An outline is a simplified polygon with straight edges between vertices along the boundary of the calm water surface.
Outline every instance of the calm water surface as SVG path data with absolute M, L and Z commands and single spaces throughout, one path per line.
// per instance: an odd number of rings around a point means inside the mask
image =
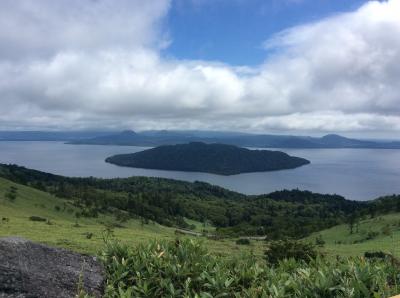
M 221 176 L 212 174 L 139 169 L 118 167 L 104 162 L 106 157 L 116 154 L 137 152 L 147 148 L 141 147 L 103 146 L 79 145 L 69 145 L 58 142 L 10 142 L 0 141 L 0 163 L 12 163 L 47 172 L 68 176 L 91 176 L 107 178 L 116 177 L 143 176 L 161 177 L 192 181 L 199 180 L 222 186 L 226 188 L 248 194 L 256 194 L 267 193 L 277 190 L 299 188 L 324 193 L 336 193 L 344 196 L 349 199 L 364 200 L 375 198 L 382 195 L 400 193 L 400 150 L 358 149 L 281 149 L 289 154 L 309 159 L 311 164 L 296 169 L 271 172 L 251 173 L 229 176 Z

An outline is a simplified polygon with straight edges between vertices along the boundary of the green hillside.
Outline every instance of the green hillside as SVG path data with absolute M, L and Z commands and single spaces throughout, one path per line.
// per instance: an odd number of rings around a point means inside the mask
M 392 213 L 394 214 L 383 215 L 372 218 L 364 219 L 355 224 L 353 228 L 353 233 L 350 233 L 350 229 L 348 224 L 343 224 L 315 233 L 306 239 L 315 243 L 317 237 L 321 237 L 325 244 L 323 250 L 330 255 L 355 256 L 362 256 L 367 251 L 383 251 L 394 255 L 400 258 L 400 213 Z
M 83 252 L 94 253 L 102 246 L 104 235 L 111 234 L 129 244 L 137 244 L 153 239 L 174 239 L 178 236 L 183 238 L 199 236 L 195 233 L 189 235 L 180 229 L 190 229 L 194 232 L 206 232 L 212 238 L 201 237 L 210 251 L 228 255 L 234 254 L 244 251 L 253 251 L 260 257 L 268 244 L 263 241 L 252 240 L 249 245 L 236 245 L 237 237 L 266 236 L 270 239 L 281 239 L 286 237 L 301 238 L 314 242 L 318 236 L 326 244 L 320 249 L 331 255 L 357 256 L 371 250 L 384 250 L 399 255 L 400 196 L 389 196 L 366 202 L 349 201 L 339 196 L 318 194 L 299 190 L 281 191 L 259 196 L 247 196 L 200 182 L 191 183 L 165 179 L 137 177 L 122 179 L 71 178 L 54 175 L 11 165 L 0 165 L 0 236 L 18 235 L 34 240 Z M 345 222 L 352 223 L 353 233 L 349 232 L 349 225 Z
M 163 226 L 154 222 L 144 223 L 138 219 L 131 219 L 122 223 L 113 216 L 109 215 L 101 215 L 97 218 L 76 218 L 75 213 L 80 210 L 73 206 L 70 201 L 58 198 L 45 192 L 29 187 L 14 183 L 0 177 L 0 237 L 9 236 L 20 236 L 31 240 L 80 252 L 95 254 L 104 246 L 103 236 L 111 231 L 115 238 L 131 245 L 147 242 L 151 240 L 175 239 L 177 237 L 187 238 L 192 236 L 175 235 L 175 229 Z M 256 241 L 250 246 L 238 246 L 233 239 L 215 241 L 201 237 L 202 241 L 215 253 L 226 255 L 233 253 L 239 253 L 244 250 L 262 253 L 262 245 Z M 12 202 L 6 197 L 12 186 L 17 188 L 16 200 Z M 188 220 L 188 224 L 196 226 L 196 230 L 200 230 L 202 224 L 192 220 Z M 44 222 L 30 220 L 31 215 L 46 219 Z M 206 229 L 211 231 L 215 228 L 207 224 Z
M 121 220 L 121 210 L 100 214 L 96 217 L 86 217 L 78 216 L 81 210 L 73 205 L 73 200 L 59 198 L 49 193 L 0 178 L 0 237 L 9 236 L 19 236 L 38 242 L 99 256 L 105 266 L 107 278 L 105 297 L 189 297 L 201 293 L 200 297 L 310 297 L 317 293 L 322 297 L 388 297 L 398 292 L 398 266 L 393 262 L 377 259 L 373 260 L 356 258 L 336 258 L 332 256 L 362 256 L 365 251 L 384 251 L 399 256 L 400 222 L 400 213 L 382 215 L 354 223 L 352 235 L 348 225 L 341 225 L 315 233 L 304 240 L 314 243 L 317 238 L 326 242 L 319 250 L 327 254 L 329 258 L 318 258 L 309 262 L 291 259 L 274 265 L 265 261 L 263 254 L 266 249 L 272 250 L 273 242 L 251 240 L 249 245 L 238 245 L 235 238 L 228 238 L 221 240 L 212 240 L 202 237 L 175 234 L 175 228 L 163 226 L 147 219 L 131 219 Z M 215 232 L 215 226 L 184 218 L 188 225 L 198 232 L 206 228 L 210 233 Z M 201 241 L 187 241 L 189 237 Z M 159 272 L 166 273 L 161 278 Z M 285 253 L 291 250 L 280 249 Z
M 113 214 L 121 219 L 143 219 L 156 222 L 164 226 L 172 227 L 189 228 L 189 224 L 183 218 L 188 218 L 202 223 L 209 222 L 217 228 L 217 233 L 222 236 L 268 236 L 275 239 L 286 237 L 302 238 L 308 236 L 312 233 L 343 223 L 350 217 L 366 215 L 370 213 L 379 214 L 386 214 L 393 210 L 399 210 L 400 195 L 377 201 L 361 202 L 351 201 L 337 195 L 321 194 L 297 190 L 286 190 L 258 196 L 248 196 L 202 182 L 196 182 L 192 183 L 168 179 L 144 177 L 119 178 L 111 179 L 65 177 L 37 171 L 14 165 L 0 165 L 0 177 L 21 184 L 53 194 L 57 197 L 70 200 L 73 205 L 79 208 L 76 212 L 79 217 L 94 218 L 106 214 Z
M 76 218 L 75 213 L 80 210 L 73 206 L 70 201 L 58 198 L 45 192 L 0 178 L 0 218 L 5 219 L 0 222 L 0 236 L 21 236 L 32 240 L 81 252 L 95 254 L 103 245 L 103 236 L 110 230 L 117 238 L 128 244 L 135 244 L 144 243 L 150 240 L 174 239 L 178 237 L 175 233 L 175 228 L 165 227 L 154 222 L 144 223 L 138 219 L 131 219 L 122 223 L 113 216 L 109 215 L 102 215 L 97 218 Z M 350 235 L 349 226 L 344 224 L 333 227 L 311 235 L 305 239 L 314 243 L 317 237 L 322 237 L 326 244 L 320 249 L 330 255 L 353 256 L 361 256 L 366 251 L 375 251 L 382 250 L 400 257 L 400 212 L 362 220 L 354 226 L 354 232 Z M 235 239 L 211 240 L 201 237 L 212 252 L 227 255 L 244 251 L 254 251 L 257 255 L 261 256 L 266 244 L 261 241 L 252 241 L 250 246 L 236 245 Z M 17 188 L 17 198 L 12 202 L 6 197 L 12 186 Z M 204 224 L 189 219 L 185 219 L 189 225 L 195 226 L 195 231 L 200 232 Z M 44 222 L 30 220 L 30 216 L 37 216 L 49 220 Z M 211 232 L 216 229 L 208 223 L 205 228 Z M 194 237 L 178 235 L 180 237 Z

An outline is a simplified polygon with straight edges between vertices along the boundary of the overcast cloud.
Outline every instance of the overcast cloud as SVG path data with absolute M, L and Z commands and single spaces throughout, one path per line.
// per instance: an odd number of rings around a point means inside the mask
M 396 135 L 400 130 L 400 0 L 368 3 L 356 11 L 285 30 L 263 44 L 266 49 L 266 61 L 257 67 L 234 67 L 221 63 L 202 61 L 182 61 L 163 58 L 160 51 L 174 41 L 163 21 L 171 5 L 168 0 L 128 0 L 56 1 L 2 0 L 0 6 L 0 129 L 73 129 L 114 128 L 151 129 L 156 128 L 237 130 L 259 132 L 353 132 L 372 134 L 380 133 Z

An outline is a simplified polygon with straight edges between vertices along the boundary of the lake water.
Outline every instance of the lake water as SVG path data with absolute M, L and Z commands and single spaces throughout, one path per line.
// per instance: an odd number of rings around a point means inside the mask
M 124 153 L 131 153 L 146 149 L 141 147 L 69 145 L 58 142 L 12 142 L 0 141 L 0 163 L 12 163 L 47 172 L 68 176 L 78 176 L 83 177 L 90 176 L 107 178 L 137 176 L 146 176 L 170 178 L 189 181 L 203 181 L 247 194 L 258 194 L 267 193 L 277 190 L 298 188 L 323 193 L 336 193 L 355 200 L 366 200 L 389 194 L 400 193 L 400 150 L 358 149 L 281 149 L 289 154 L 309 159 L 311 164 L 296 169 L 271 172 L 251 173 L 229 176 L 221 176 L 212 174 L 171 171 L 153 170 L 120 167 L 104 162 L 105 158 L 112 155 Z

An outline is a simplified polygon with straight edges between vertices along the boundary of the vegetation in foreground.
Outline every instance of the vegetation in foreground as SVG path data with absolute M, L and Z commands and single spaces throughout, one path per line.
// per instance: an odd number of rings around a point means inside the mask
M 289 297 L 387 297 L 400 293 L 400 270 L 396 266 L 384 259 L 372 259 L 368 260 L 361 258 L 328 260 L 323 258 L 297 259 L 291 258 L 272 263 L 263 262 L 251 255 L 244 255 L 239 258 L 228 259 L 215 256 L 209 253 L 204 246 L 193 240 L 177 241 L 164 241 L 133 247 L 129 247 L 116 242 L 108 242 L 106 249 L 102 253 L 101 258 L 105 265 L 107 274 L 106 297 Z
M 316 233 L 308 237 L 306 241 L 318 244 L 318 250 L 310 252 L 308 243 L 300 247 L 283 242 L 271 242 L 248 240 L 239 241 L 235 238 L 215 240 L 204 239 L 203 243 L 188 240 L 189 236 L 182 236 L 176 241 L 175 228 L 163 226 L 153 221 L 131 215 L 124 220 L 120 209 L 99 212 L 96 216 L 81 216 L 82 206 L 77 205 L 75 199 L 62 198 L 47 192 L 0 178 L 0 236 L 17 235 L 36 241 L 95 255 L 104 245 L 104 235 L 111 235 L 122 242 L 107 242 L 107 247 L 100 255 L 107 268 L 108 277 L 106 297 L 197 297 L 264 297 L 386 297 L 400 292 L 399 285 L 400 273 L 396 263 L 381 258 L 386 255 L 375 250 L 390 252 L 399 243 L 400 213 L 381 214 L 379 210 L 391 211 L 395 205 L 392 197 L 374 202 L 381 205 L 377 214 L 363 214 L 348 222 Z M 183 218 L 197 232 L 205 228 L 214 234 L 217 227 L 191 219 Z M 279 192 L 271 196 L 283 202 L 294 202 L 295 192 Z M 380 257 L 372 259 L 339 257 L 334 256 L 360 256 L 371 249 L 370 255 Z M 309 204 L 311 199 L 299 196 L 295 201 Z M 50 176 L 49 182 L 44 182 L 46 191 L 55 184 Z M 279 253 L 271 255 L 263 253 L 268 249 Z M 326 257 L 316 257 L 316 253 L 328 254 Z M 316 197 L 314 202 L 320 202 L 321 198 Z

